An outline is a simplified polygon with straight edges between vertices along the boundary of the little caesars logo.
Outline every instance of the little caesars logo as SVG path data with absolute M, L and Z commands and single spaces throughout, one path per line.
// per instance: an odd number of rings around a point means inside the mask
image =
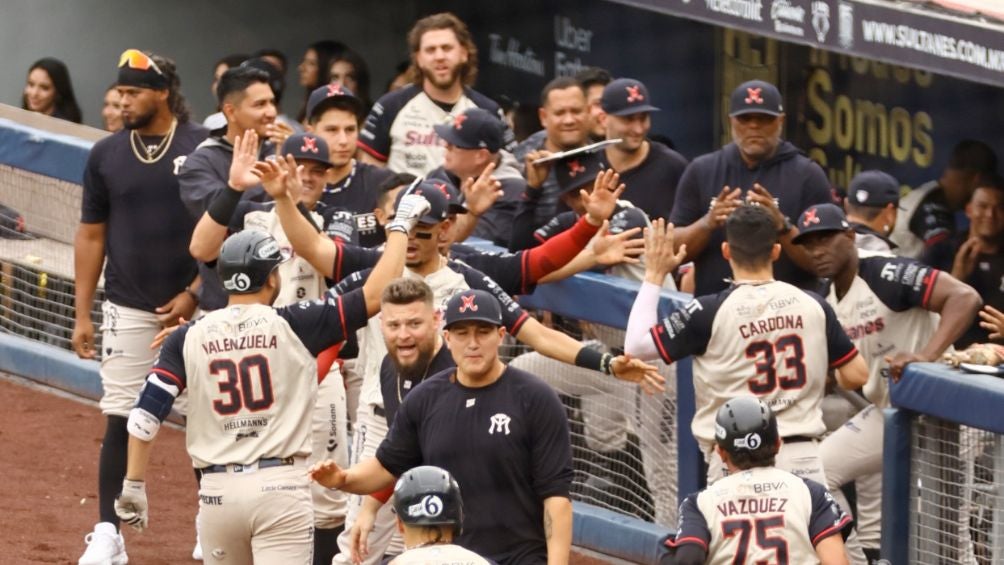
M 774 0 L 771 7 L 771 18 L 774 23 L 774 30 L 779 33 L 803 37 L 805 33 L 804 27 L 806 11 L 803 7 L 794 4 L 789 0 Z

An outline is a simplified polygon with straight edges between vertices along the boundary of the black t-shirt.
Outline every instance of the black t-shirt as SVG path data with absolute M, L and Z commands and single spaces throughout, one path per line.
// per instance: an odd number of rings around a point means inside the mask
M 619 172 L 621 181 L 626 185 L 622 197 L 644 211 L 651 218 L 662 218 L 669 219 L 674 202 L 678 184 L 689 162 L 682 155 L 661 143 L 649 141 L 650 150 L 644 161 L 634 168 Z
M 939 187 L 928 192 L 920 202 L 909 220 L 908 227 L 913 234 L 924 242 L 924 251 L 918 259 L 927 264 L 942 270 L 950 270 L 954 259 L 956 236 L 956 226 L 954 214 L 949 205 L 943 189 Z
M 355 230 L 359 238 L 359 244 L 364 247 L 376 247 L 385 242 L 386 238 L 383 229 L 379 225 L 373 212 L 376 207 L 379 186 L 394 174 L 391 170 L 356 161 L 348 176 L 336 184 L 329 184 L 325 188 L 320 201 L 328 206 L 348 210 L 354 213 Z
M 999 254 L 980 254 L 977 258 L 973 272 L 964 282 L 976 289 L 982 298 L 984 305 L 988 305 L 1004 312 L 1004 255 Z M 981 319 L 978 315 L 965 333 L 955 344 L 955 348 L 964 348 L 974 343 L 990 343 L 989 333 L 979 326 Z
M 387 436 L 375 455 L 383 467 L 397 477 L 417 465 L 435 465 L 448 470 L 457 480 L 463 494 L 465 510 L 463 532 L 456 543 L 500 563 L 515 564 L 546 564 L 547 551 L 543 522 L 543 500 L 556 496 L 569 497 L 572 476 L 570 437 L 566 414 L 557 394 L 545 383 L 529 373 L 508 367 L 496 382 L 482 388 L 468 388 L 455 381 L 454 369 L 432 376 L 413 390 L 403 401 Z
M 688 226 L 701 219 L 707 212 L 712 198 L 718 196 L 724 186 L 743 189 L 742 199 L 755 183 L 759 183 L 778 199 L 781 212 L 795 222 L 801 213 L 812 205 L 832 202 L 830 185 L 821 167 L 804 156 L 790 142 L 783 142 L 774 156 L 751 170 L 742 160 L 737 147 L 732 143 L 715 152 L 698 157 L 687 167 L 679 183 L 670 219 L 677 226 Z M 707 246 L 695 260 L 695 296 L 716 293 L 727 287 L 731 272 L 729 265 L 722 256 L 720 250 L 725 234 L 723 227 L 712 233 Z M 818 278 L 798 267 L 783 252 L 778 261 L 774 263 L 774 277 L 804 289 L 818 288 Z
M 129 130 L 123 130 L 101 140 L 93 146 L 84 172 L 81 223 L 102 223 L 106 225 L 105 248 L 105 291 L 107 299 L 117 304 L 150 312 L 169 301 L 194 280 L 198 266 L 187 250 L 196 223 L 185 209 L 179 194 L 178 171 L 187 156 L 206 138 L 208 131 L 200 126 L 188 122 L 178 124 L 172 142 L 161 159 L 154 164 L 144 164 L 137 159 L 132 149 Z
M 384 409 L 388 426 L 392 425 L 401 402 L 414 388 L 429 377 L 455 367 L 455 363 L 449 349 L 443 343 L 430 361 L 425 373 L 417 380 L 401 378 L 390 355 L 385 355 L 380 368 L 380 378 Z

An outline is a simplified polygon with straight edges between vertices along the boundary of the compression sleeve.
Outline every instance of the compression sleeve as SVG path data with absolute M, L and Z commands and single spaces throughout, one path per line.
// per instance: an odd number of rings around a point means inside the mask
M 591 225 L 583 216 L 569 229 L 564 231 L 540 245 L 527 251 L 528 255 L 528 273 L 531 284 L 536 282 L 548 274 L 561 268 L 569 262 L 584 249 L 591 239 L 597 232 L 600 227 Z
M 658 324 L 658 315 L 657 311 L 661 287 L 645 281 L 639 290 L 629 316 L 625 341 L 625 354 L 645 360 L 659 359 L 660 355 L 651 336 L 650 329 Z

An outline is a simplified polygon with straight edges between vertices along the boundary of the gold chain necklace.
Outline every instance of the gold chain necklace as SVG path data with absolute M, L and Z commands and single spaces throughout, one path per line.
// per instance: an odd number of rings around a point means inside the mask
M 159 161 L 167 152 L 173 139 L 176 129 L 177 123 L 177 119 L 173 117 L 170 129 L 157 146 L 151 149 L 144 144 L 137 130 L 130 130 L 130 143 L 134 154 L 141 163 L 148 164 L 153 164 Z

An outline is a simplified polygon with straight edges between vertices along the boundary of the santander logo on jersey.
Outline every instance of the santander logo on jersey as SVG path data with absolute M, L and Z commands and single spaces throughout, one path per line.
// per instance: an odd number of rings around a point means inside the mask
M 418 145 L 425 146 L 445 146 L 445 144 L 434 131 L 430 131 L 426 132 L 413 130 L 407 130 L 404 135 L 404 142 L 406 146 L 414 146 Z

